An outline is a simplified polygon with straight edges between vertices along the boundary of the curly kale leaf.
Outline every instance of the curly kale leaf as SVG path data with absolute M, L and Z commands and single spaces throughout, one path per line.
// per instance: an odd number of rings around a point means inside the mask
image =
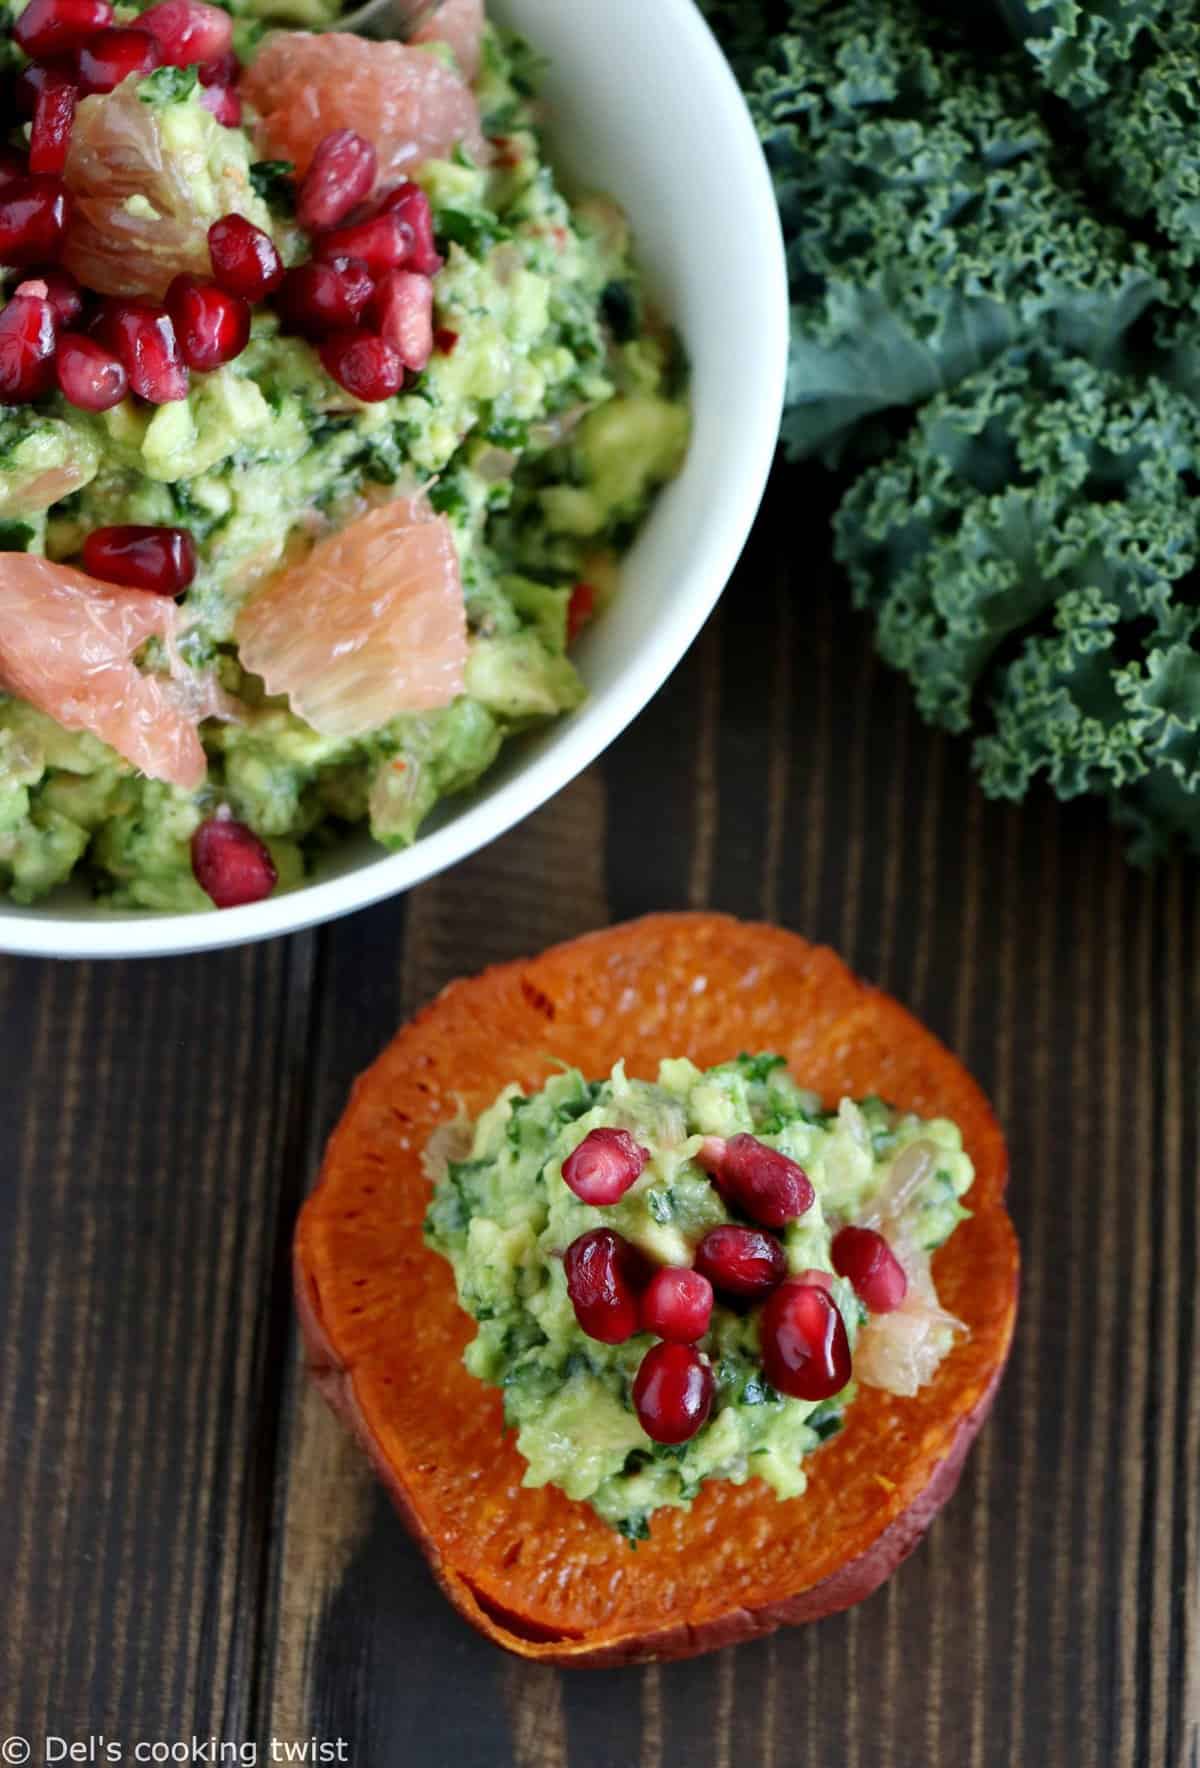
M 1061 158 L 1021 84 L 1019 59 L 983 69 L 908 0 L 896 0 L 882 13 L 873 0 L 791 0 L 792 28 L 751 88 L 751 102 L 775 176 L 789 250 L 794 334 L 784 438 L 792 455 L 837 451 L 857 424 L 889 409 L 919 403 L 976 371 L 1016 341 L 1039 333 L 1102 362 L 1114 361 L 1128 329 L 1160 290 L 1150 255 L 1092 215 L 1056 166 Z
M 849 491 L 836 520 L 838 556 L 848 568 L 857 604 L 875 613 L 880 652 L 911 679 L 923 715 L 952 729 L 976 728 L 975 755 L 986 791 L 1019 799 L 1043 776 L 1063 798 L 1094 791 L 1107 795 L 1118 818 L 1136 828 L 1135 855 L 1148 859 L 1179 837 L 1200 849 L 1200 484 L 1200 410 L 1180 391 L 1153 377 L 1137 381 L 1076 359 L 1040 354 L 1026 362 L 1012 355 L 925 406 L 911 434 L 887 462 L 867 472 Z
M 1095 181 L 1128 216 L 1154 225 L 1168 247 L 1172 265 L 1186 274 L 1177 279 L 1184 298 L 1191 293 L 1189 272 L 1200 262 L 1200 21 L 1182 18 L 1163 28 L 1149 30 L 1142 39 L 1139 56 L 1124 69 L 1105 102 L 1083 118 L 1088 138 L 1087 164 Z
M 1171 16 L 1179 8 L 1168 0 L 995 0 L 998 8 L 1016 37 L 1023 42 L 1050 90 L 1073 105 L 1082 107 L 1104 97 L 1130 61 L 1146 28 Z

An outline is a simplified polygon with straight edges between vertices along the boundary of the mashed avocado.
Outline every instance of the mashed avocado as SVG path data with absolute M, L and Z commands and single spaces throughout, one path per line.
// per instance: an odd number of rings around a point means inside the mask
M 527 1466 L 526 1485 L 556 1484 L 633 1540 L 644 1537 L 653 1511 L 665 1505 L 687 1506 L 706 1480 L 762 1478 L 785 1500 L 805 1489 L 804 1457 L 840 1428 L 855 1386 L 816 1404 L 781 1396 L 762 1375 L 757 1310 L 718 1302 L 701 1346 L 715 1377 L 716 1395 L 709 1421 L 685 1444 L 657 1445 L 644 1433 L 630 1401 L 634 1376 L 653 1339 L 641 1332 L 617 1345 L 602 1344 L 581 1330 L 567 1291 L 562 1253 L 580 1235 L 600 1226 L 615 1229 L 655 1265 L 689 1266 L 702 1234 L 735 1218 L 696 1157 L 704 1138 L 749 1133 L 798 1162 L 812 1181 L 816 1202 L 781 1233 L 789 1272 L 825 1271 L 853 1346 L 874 1333 L 871 1364 L 885 1375 L 884 1317 L 870 1320 L 848 1283 L 833 1273 L 830 1242 L 836 1228 L 883 1209 L 891 1244 L 903 1250 L 911 1295 L 895 1317 L 907 1333 L 919 1322 L 930 1343 L 927 1371 L 952 1347 L 955 1323 L 938 1310 L 927 1264 L 966 1213 L 959 1203 L 974 1174 L 955 1124 L 896 1113 L 878 1099 L 845 1102 L 833 1113 L 800 1088 L 779 1057 L 744 1057 L 703 1072 L 686 1060 L 663 1061 L 656 1084 L 629 1079 L 620 1063 L 607 1081 L 590 1082 L 574 1070 L 557 1075 L 531 1097 L 510 1086 L 477 1121 L 440 1131 L 426 1154 L 435 1189 L 426 1222 L 427 1242 L 452 1263 L 460 1302 L 480 1328 L 464 1356 L 472 1374 L 503 1389 L 505 1417 Z M 562 1163 L 593 1129 L 625 1129 L 651 1157 L 640 1177 L 615 1206 L 596 1208 L 583 1204 L 562 1179 Z
M 584 689 L 568 654 L 570 600 L 582 582 L 600 604 L 613 585 L 617 562 L 656 489 L 680 468 L 689 429 L 678 343 L 645 303 L 618 211 L 601 199 L 570 204 L 558 188 L 534 124 L 531 54 L 519 40 L 488 28 L 476 90 L 486 134 L 504 144 L 488 170 L 466 157 L 427 162 L 416 174 L 431 199 L 444 269 L 435 277 L 437 348 L 426 370 L 397 398 L 361 405 L 330 380 L 309 343 L 283 333 L 270 306 L 256 307 L 250 346 L 225 368 L 194 376 L 187 399 L 155 408 L 131 398 L 104 414 L 85 414 L 57 396 L 0 410 L 0 548 L 73 561 L 90 529 L 116 523 L 184 525 L 197 541 L 200 568 L 182 603 L 182 659 L 212 670 L 246 709 L 237 721 L 202 726 L 209 778 L 194 795 L 145 778 L 91 736 L 71 734 L 0 692 L 0 890 L 29 903 L 80 869 L 113 906 L 177 910 L 210 906 L 192 877 L 188 844 L 195 827 L 221 805 L 268 841 L 283 885 L 297 881 L 348 825 L 365 823 L 384 846 L 406 846 L 439 799 L 468 787 L 492 764 L 506 736 L 578 706 Z M 461 565 L 470 642 L 465 694 L 441 711 L 400 717 L 354 741 L 319 736 L 240 668 L 232 628 L 247 594 L 287 560 L 315 519 L 338 526 L 379 489 L 417 487 L 451 523 Z M 223 129 L 202 105 L 193 70 L 160 69 L 139 90 L 162 116 L 165 141 L 196 176 L 196 206 L 206 215 L 213 178 L 254 187 L 242 208 L 271 230 L 287 263 L 308 251 L 294 220 L 287 168 L 253 159 L 251 129 Z M 287 7 L 290 22 L 320 22 L 326 9 Z M 45 510 L 36 490 L 51 483 L 62 491 Z M 268 0 L 235 9 L 274 19 Z

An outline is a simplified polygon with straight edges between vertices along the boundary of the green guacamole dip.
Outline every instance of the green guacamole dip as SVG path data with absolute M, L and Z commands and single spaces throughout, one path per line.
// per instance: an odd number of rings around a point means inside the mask
M 821 1403 L 782 1397 L 767 1384 L 759 1361 L 758 1310 L 717 1303 L 700 1349 L 712 1366 L 717 1396 L 708 1422 L 686 1444 L 657 1445 L 644 1433 L 630 1401 L 633 1378 L 653 1339 L 643 1332 L 613 1347 L 583 1333 L 568 1295 L 561 1254 L 579 1235 L 600 1226 L 614 1229 L 659 1265 L 688 1266 L 704 1232 L 734 1218 L 696 1157 L 704 1137 L 749 1133 L 800 1163 L 816 1191 L 812 1209 L 781 1232 L 790 1273 L 826 1271 L 854 1349 L 856 1377 L 911 1392 L 952 1348 L 957 1324 L 938 1308 L 928 1260 L 967 1213 L 960 1204 L 974 1173 L 955 1124 L 897 1113 L 875 1097 L 824 1112 L 817 1097 L 802 1090 L 779 1057 L 749 1055 L 703 1072 L 686 1060 L 663 1061 L 656 1084 L 628 1079 L 621 1063 L 606 1081 L 590 1082 L 574 1070 L 556 1075 L 531 1097 L 510 1086 L 473 1125 L 459 1123 L 437 1133 L 426 1154 L 435 1189 L 426 1221 L 426 1239 L 453 1267 L 460 1304 L 479 1325 L 464 1358 L 472 1374 L 503 1389 L 505 1419 L 527 1464 L 526 1485 L 556 1484 L 634 1541 L 646 1537 L 650 1515 L 663 1506 L 688 1506 L 705 1481 L 762 1478 L 784 1500 L 805 1491 L 804 1458 L 841 1427 L 856 1385 Z M 848 1283 L 832 1273 L 831 1238 L 847 1222 L 878 1223 L 906 1266 L 910 1292 L 898 1313 L 870 1319 Z M 599 1209 L 582 1204 L 560 1176 L 563 1161 L 591 1130 L 604 1126 L 626 1130 L 651 1156 L 641 1176 L 616 1205 Z
M 485 134 L 504 142 L 493 166 L 482 170 L 460 150 L 415 172 L 431 200 L 444 267 L 434 280 L 439 344 L 426 370 L 397 398 L 360 405 L 329 379 L 310 343 L 282 333 L 270 306 L 256 307 L 250 346 L 228 366 L 194 377 L 186 400 L 155 407 L 130 398 L 105 414 L 85 414 L 58 396 L 0 410 L 0 548 L 74 561 L 89 529 L 119 523 L 182 525 L 196 538 L 200 569 L 181 604 L 182 660 L 208 670 L 247 708 L 238 722 L 206 721 L 200 729 L 209 764 L 206 784 L 193 794 L 142 776 L 109 747 L 0 692 L 0 892 L 30 903 L 78 871 L 114 907 L 179 911 L 212 906 L 191 873 L 189 838 L 204 819 L 224 807 L 268 842 L 283 889 L 298 883 L 349 826 L 365 824 L 386 848 L 404 847 L 438 801 L 469 786 L 493 763 L 506 736 L 575 708 L 585 692 L 568 652 L 568 613 L 577 584 L 598 610 L 615 587 L 618 563 L 657 488 L 680 468 L 690 428 L 679 344 L 644 300 L 622 216 L 606 198 L 568 202 L 545 159 L 533 108 L 537 61 L 523 42 L 488 27 L 476 90 Z M 470 647 L 465 692 L 444 710 L 401 717 L 353 741 L 320 736 L 241 669 L 232 635 L 238 608 L 318 518 L 337 527 L 376 489 L 419 487 L 450 521 L 461 563 Z M 286 167 L 254 160 L 252 127 L 223 129 L 202 105 L 193 70 L 162 69 L 142 82 L 139 95 L 162 113 L 164 134 L 191 178 L 199 214 L 220 213 L 229 178 L 255 186 L 245 212 L 272 233 L 287 263 L 309 254 L 295 221 Z M 48 472 L 74 487 L 46 510 L 31 508 L 30 488 Z M 237 13 L 275 20 L 272 0 L 236 7 Z M 288 22 L 310 22 L 325 13 L 287 10 Z

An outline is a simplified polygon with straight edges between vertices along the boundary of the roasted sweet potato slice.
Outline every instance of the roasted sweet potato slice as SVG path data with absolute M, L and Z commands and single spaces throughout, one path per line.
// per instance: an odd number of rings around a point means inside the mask
M 966 1452 L 987 1411 L 1008 1352 L 1016 1306 L 1019 1255 L 1003 1201 L 1007 1159 L 1001 1133 L 979 1088 L 945 1048 L 892 999 L 857 981 L 834 954 L 774 928 L 702 913 L 649 917 L 454 984 L 400 1033 L 358 1083 L 297 1229 L 296 1274 L 300 1313 L 313 1371 L 328 1398 L 359 1436 L 454 1605 L 492 1639 L 529 1659 L 594 1666 L 689 1655 L 833 1612 L 868 1596 L 911 1549 L 955 1487 Z M 459 1359 L 474 1325 L 458 1307 L 450 1268 L 423 1244 L 421 1226 L 430 1191 L 419 1156 L 432 1127 L 452 1116 L 460 1098 L 474 1115 L 510 1080 L 534 1090 L 560 1060 L 596 1078 L 625 1056 L 632 1074 L 654 1078 L 660 1056 L 685 1054 L 702 1066 L 765 1048 L 784 1054 L 798 1077 L 830 1100 L 877 1091 L 896 1105 L 957 1120 L 977 1169 L 967 1221 L 934 1260 L 942 1303 L 971 1328 L 929 1387 L 910 1400 L 863 1388 L 841 1435 L 812 1457 L 806 1495 L 784 1503 L 760 1482 L 707 1484 L 689 1512 L 662 1510 L 636 1552 L 592 1512 L 553 1487 L 523 1489 L 524 1463 L 503 1428 L 500 1394 L 469 1375 Z

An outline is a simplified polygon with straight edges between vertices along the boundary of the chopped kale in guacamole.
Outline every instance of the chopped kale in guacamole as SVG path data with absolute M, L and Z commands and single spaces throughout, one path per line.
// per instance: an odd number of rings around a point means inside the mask
M 529 87 L 530 51 L 516 39 L 487 26 L 475 92 L 481 117 L 504 119 L 503 150 L 485 167 L 463 152 L 424 162 L 413 174 L 429 199 L 442 268 L 434 277 L 434 353 L 397 395 L 363 404 L 334 382 L 309 339 L 284 331 L 270 301 L 255 306 L 249 346 L 222 367 L 193 375 L 187 397 L 155 405 L 131 395 L 107 411 L 82 410 L 57 392 L 0 408 L 0 553 L 38 554 L 77 567 L 85 537 L 105 525 L 183 526 L 196 544 L 199 566 L 179 605 L 178 660 L 237 709 L 200 725 L 208 778 L 194 792 L 150 778 L 86 729 L 67 729 L 0 679 L 0 893 L 30 903 L 78 872 L 113 907 L 173 911 L 210 907 L 189 860 L 193 833 L 212 816 L 237 818 L 268 846 L 281 889 L 298 883 L 349 827 L 364 825 L 387 848 L 410 844 L 437 803 L 471 785 L 495 760 L 505 738 L 577 707 L 585 690 L 569 653 L 581 606 L 601 608 L 615 587 L 619 556 L 657 489 L 680 468 L 690 429 L 676 340 L 644 301 L 622 217 L 606 199 L 567 201 L 545 159 Z M 406 713 L 353 738 L 320 734 L 240 663 L 234 622 L 249 596 L 319 533 L 338 529 L 379 498 L 419 493 L 452 528 L 468 633 L 463 692 L 434 710 Z M 219 125 L 192 70 L 160 69 L 139 87 L 208 223 L 213 171 L 242 190 L 241 208 L 292 265 L 311 249 L 296 221 L 291 164 L 256 152 L 252 111 L 240 128 Z M 322 0 L 237 0 L 239 51 L 254 54 L 252 19 L 319 27 L 338 12 Z M 143 671 L 166 668 L 152 641 L 135 659 Z M 6 137 L 24 146 L 24 124 Z
M 686 1060 L 662 1061 L 656 1083 L 628 1078 L 621 1063 L 604 1082 L 590 1082 L 573 1069 L 554 1075 L 532 1096 L 509 1086 L 474 1123 L 459 1122 L 437 1132 L 425 1156 L 435 1186 L 425 1225 L 426 1239 L 452 1266 L 460 1303 L 479 1328 L 464 1357 L 470 1372 L 503 1391 L 505 1416 L 527 1465 L 526 1485 L 556 1484 L 634 1542 L 646 1537 L 656 1509 L 690 1504 L 706 1481 L 763 1479 L 782 1500 L 798 1498 L 806 1488 L 805 1458 L 840 1431 L 860 1381 L 910 1394 L 931 1378 L 954 1342 L 959 1325 L 939 1307 L 929 1259 L 967 1213 L 960 1204 L 974 1173 L 955 1124 L 898 1113 L 874 1097 L 827 1112 L 775 1056 L 743 1056 L 703 1072 Z M 700 1241 L 714 1228 L 748 1220 L 709 1175 L 714 1140 L 748 1136 L 803 1168 L 815 1195 L 809 1207 L 777 1232 L 789 1278 L 825 1288 L 843 1319 L 854 1355 L 853 1380 L 820 1402 L 779 1393 L 764 1376 L 759 1308 L 718 1292 L 708 1328 L 695 1347 L 715 1384 L 711 1413 L 689 1441 L 655 1442 L 642 1427 L 632 1399 L 635 1375 L 655 1340 L 642 1329 L 614 1344 L 584 1332 L 568 1289 L 564 1255 L 580 1236 L 611 1229 L 627 1245 L 646 1282 L 655 1269 L 693 1267 Z M 831 1247 L 836 1233 L 852 1223 L 881 1231 L 905 1269 L 908 1293 L 894 1312 L 869 1314 L 848 1280 L 836 1273 Z M 625 1132 L 645 1163 L 618 1201 L 600 1208 L 583 1203 L 563 1175 L 563 1164 L 597 1130 Z

